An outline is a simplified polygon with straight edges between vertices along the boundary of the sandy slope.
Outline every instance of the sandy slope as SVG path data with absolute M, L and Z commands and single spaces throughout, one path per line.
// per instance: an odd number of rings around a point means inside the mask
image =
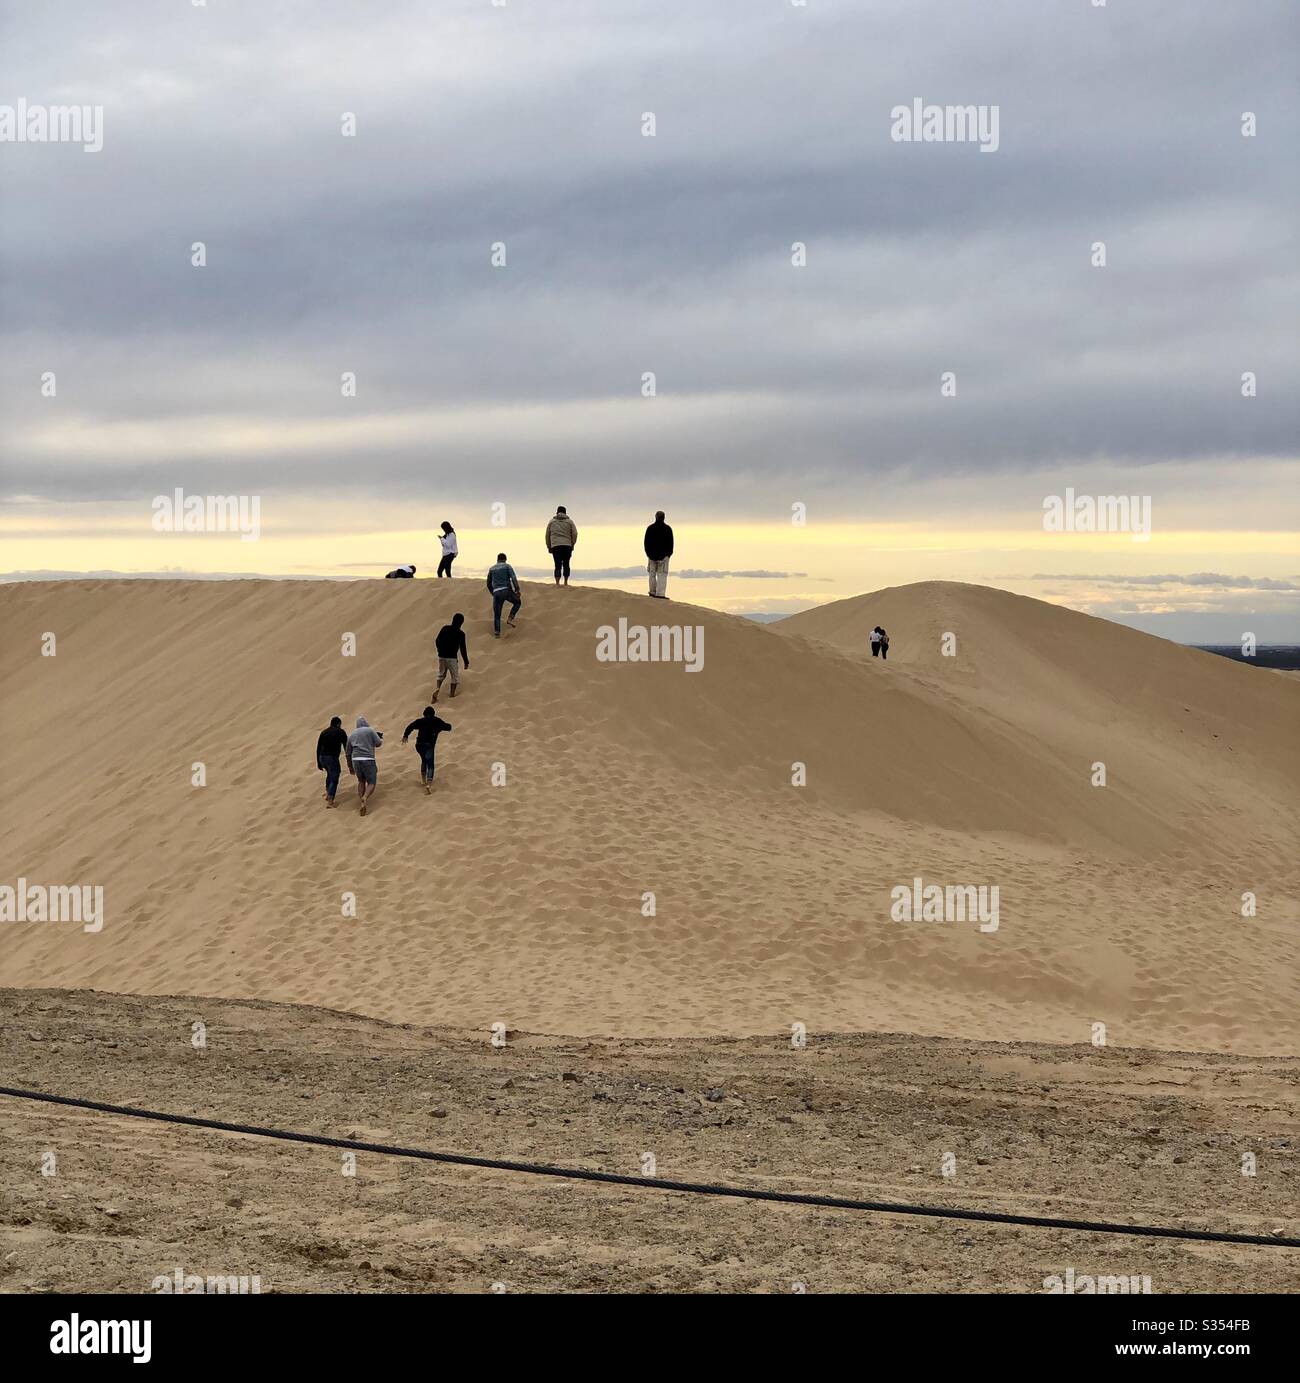
M 1266 1052 L 1296 1051 L 1295 885 L 1297 689 L 1287 681 L 1064 610 L 983 588 L 928 583 L 842 603 L 772 626 L 617 592 L 527 586 L 520 628 L 494 643 L 480 582 L 64 582 L 3 587 L 6 848 L 0 882 L 103 883 L 109 919 L 98 937 L 61 925 L 0 923 L 0 983 L 198 993 L 315 1003 L 416 1022 L 620 1035 L 824 1029 L 891 1029 L 961 1036 L 1080 1041 L 1102 1020 L 1113 1043 Z M 457 608 L 468 612 L 472 669 L 448 716 L 434 799 L 419 792 L 414 751 L 396 741 L 428 699 L 433 631 Z M 374 813 L 322 810 L 314 737 L 331 714 L 365 715 L 388 733 Z M 618 620 L 688 620 L 705 628 L 705 668 L 596 662 L 596 629 Z M 890 920 L 890 888 L 913 879 L 1000 887 L 1000 929 Z M 864 632 L 879 619 L 894 638 L 887 667 L 862 656 Z M 1261 916 L 1246 922 L 1237 912 L 1243 890 L 1258 891 Z M 939 657 L 938 634 L 957 632 L 959 657 Z M 1089 786 L 1092 761 L 1107 762 L 1110 787 Z M 57 658 L 39 656 L 45 630 L 58 633 Z M 340 916 L 343 893 L 356 893 L 359 917 Z M 193 762 L 207 765 L 208 787 L 190 786 Z M 791 786 L 792 763 L 807 764 L 808 786 Z M 339 653 L 347 631 L 357 634 L 357 657 Z M 644 891 L 657 894 L 657 915 L 642 916 Z M 492 786 L 493 763 L 505 764 L 507 786 Z

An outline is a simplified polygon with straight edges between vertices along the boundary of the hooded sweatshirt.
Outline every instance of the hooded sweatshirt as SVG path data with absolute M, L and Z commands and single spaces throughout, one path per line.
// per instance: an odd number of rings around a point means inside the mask
M 557 513 L 548 523 L 545 534 L 546 547 L 549 552 L 559 546 L 576 546 L 578 531 L 574 522 L 567 514 L 562 515 Z
M 371 728 L 365 717 L 358 717 L 357 726 L 348 739 L 348 760 L 375 760 L 378 748 L 383 740 L 382 732 Z
M 416 732 L 416 740 L 417 748 L 423 747 L 434 748 L 439 734 L 443 732 L 451 732 L 453 727 L 435 714 L 426 713 L 408 725 L 403 733 L 403 742 L 407 739 L 413 731 Z
M 463 629 L 463 616 L 458 615 L 453 617 L 453 622 L 442 627 L 436 637 L 435 644 L 438 657 L 454 660 L 459 656 L 464 660 L 464 664 L 468 668 L 466 639 Z

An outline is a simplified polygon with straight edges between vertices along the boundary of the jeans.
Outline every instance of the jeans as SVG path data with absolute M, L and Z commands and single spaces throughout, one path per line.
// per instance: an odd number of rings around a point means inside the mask
M 318 768 L 323 769 L 326 775 L 326 793 L 331 800 L 335 797 L 340 779 L 341 769 L 339 756 L 318 755 Z
M 508 601 L 512 606 L 509 618 L 513 619 L 521 605 L 521 597 L 513 591 L 507 590 L 492 591 L 493 605 L 494 631 L 499 634 L 501 626 L 501 613 L 502 605 Z
M 435 749 L 433 744 L 423 745 L 417 744 L 417 751 L 420 756 L 422 777 L 424 781 L 429 782 L 433 781 L 435 770 Z
M 573 548 L 568 545 L 556 545 L 552 550 L 556 579 L 562 578 L 567 581 L 570 575 L 570 564 Z
M 457 554 L 445 554 L 441 559 L 437 571 L 437 577 L 445 576 L 452 577 L 452 564 Z

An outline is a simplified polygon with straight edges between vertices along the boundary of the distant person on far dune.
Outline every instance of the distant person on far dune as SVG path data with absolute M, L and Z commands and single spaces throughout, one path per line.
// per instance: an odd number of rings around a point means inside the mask
M 431 794 L 435 770 L 435 748 L 438 734 L 452 731 L 452 726 L 437 716 L 432 706 L 427 706 L 420 718 L 411 722 L 403 732 L 402 743 L 405 744 L 413 731 L 417 733 L 416 746 L 421 765 L 421 779 L 426 794 Z
M 880 626 L 876 625 L 870 633 L 870 645 L 873 658 L 880 655 L 883 632 Z
M 656 511 L 654 522 L 646 529 L 644 539 L 644 550 L 648 561 L 649 595 L 654 598 L 665 598 L 670 559 L 674 550 L 673 530 L 664 520 L 664 511 Z
M 501 629 L 500 620 L 502 605 L 508 601 L 513 606 L 507 621 L 508 627 L 515 628 L 515 617 L 522 603 L 517 577 L 504 552 L 498 554 L 497 562 L 489 569 L 486 583 L 493 600 L 494 637 L 500 638 Z
M 443 521 L 441 525 L 442 533 L 440 539 L 442 556 L 436 573 L 437 577 L 452 577 L 452 564 L 458 553 L 458 545 L 456 533 L 452 525 L 447 521 Z
M 327 728 L 320 732 L 317 745 L 317 767 L 326 774 L 324 795 L 327 809 L 336 806 L 335 798 L 341 775 L 340 756 L 346 747 L 348 738 L 347 733 L 341 727 L 341 717 L 333 716 Z
M 406 564 L 386 573 L 386 579 L 407 579 L 414 578 L 417 570 L 416 566 L 412 564 Z
M 357 777 L 361 816 L 367 815 L 368 803 L 377 785 L 377 751 L 383 741 L 383 733 L 371 727 L 366 717 L 358 717 L 355 730 L 347 739 L 347 759 L 349 771 Z
M 547 526 L 545 536 L 546 546 L 554 561 L 555 584 L 559 587 L 562 577 L 565 587 L 569 584 L 570 560 L 577 541 L 578 532 L 574 521 L 568 516 L 566 507 L 561 504 Z
M 463 657 L 465 668 L 469 668 L 466 639 L 463 629 L 465 617 L 462 613 L 455 613 L 450 624 L 442 626 L 436 637 L 436 649 L 438 657 L 438 674 L 432 701 L 436 702 L 445 677 L 450 673 L 451 681 L 450 696 L 455 698 L 459 687 L 459 659 Z
M 878 627 L 880 636 L 879 643 L 879 654 L 882 660 L 887 660 L 889 645 L 889 637 L 887 631 L 882 627 Z

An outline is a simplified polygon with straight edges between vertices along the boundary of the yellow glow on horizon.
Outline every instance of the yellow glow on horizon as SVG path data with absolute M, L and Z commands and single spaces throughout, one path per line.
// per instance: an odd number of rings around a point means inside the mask
M 923 523 L 705 524 L 677 523 L 672 592 L 678 600 L 725 610 L 790 610 L 888 586 L 938 579 L 988 584 L 1101 609 L 1116 600 L 1115 592 L 1093 584 L 1087 574 L 1130 576 L 1202 571 L 1280 578 L 1294 576 L 1298 548 L 1292 532 L 1157 530 L 1147 542 L 1125 535 L 1054 534 L 1031 528 L 937 529 Z M 112 514 L 9 508 L 0 520 L 8 570 L 237 573 L 287 577 L 377 577 L 402 562 L 416 562 L 421 576 L 433 578 L 439 556 L 435 526 L 410 528 L 408 511 L 377 505 L 373 525 L 362 531 L 340 529 L 338 509 L 294 505 L 288 529 L 269 523 L 284 516 L 264 505 L 259 540 L 242 542 L 236 534 L 162 534 L 152 531 L 149 512 L 115 506 Z M 644 588 L 641 524 L 581 524 L 574 566 L 576 582 L 639 591 Z M 458 576 L 480 576 L 502 549 L 526 579 L 545 579 L 550 564 L 543 543 L 544 518 L 526 525 L 459 527 Z M 682 569 L 731 573 L 770 571 L 783 575 L 683 578 Z M 612 569 L 620 574 L 600 577 L 582 574 Z M 1152 590 L 1149 600 L 1178 597 Z

